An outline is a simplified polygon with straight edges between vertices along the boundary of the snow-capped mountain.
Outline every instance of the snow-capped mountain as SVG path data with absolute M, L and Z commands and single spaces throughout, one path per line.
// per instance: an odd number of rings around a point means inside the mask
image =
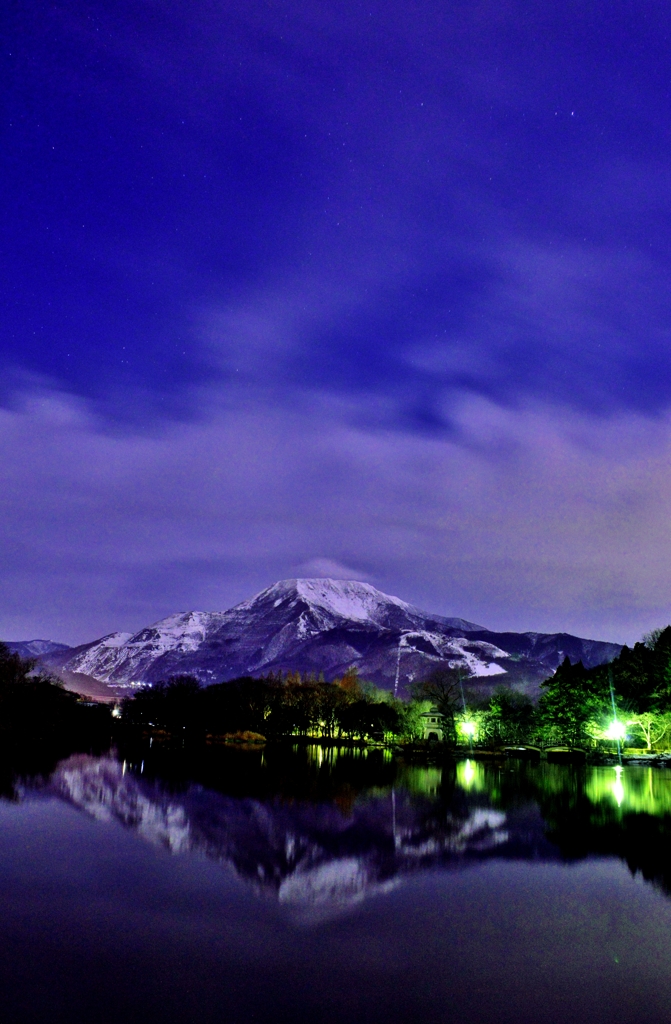
M 579 639 L 566 634 L 494 633 L 466 620 L 427 614 L 362 582 L 324 579 L 283 580 L 225 612 L 189 612 L 172 615 L 134 634 L 114 633 L 80 647 L 46 655 L 42 662 L 52 669 L 87 675 L 115 687 L 158 681 L 177 674 L 194 674 L 204 685 L 247 675 L 258 676 L 278 671 L 323 672 L 326 679 L 334 679 L 354 665 L 362 677 L 403 694 L 411 684 L 442 664 L 461 665 L 479 682 L 509 682 L 533 688 L 556 668 L 566 655 L 589 666 L 609 660 L 619 652 L 619 645 Z

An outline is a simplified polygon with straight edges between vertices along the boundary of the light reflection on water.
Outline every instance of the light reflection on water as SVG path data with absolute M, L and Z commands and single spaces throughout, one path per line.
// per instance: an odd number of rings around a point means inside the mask
M 469 759 L 458 762 L 456 770 L 456 777 L 459 786 L 466 791 L 472 791 L 481 792 L 486 788 L 484 766 L 476 760 Z
M 580 793 L 594 806 L 604 805 L 611 809 L 618 808 L 622 815 L 637 813 L 660 817 L 671 815 L 671 770 L 639 765 L 574 767 L 543 763 L 519 767 L 519 776 L 531 783 L 539 795 L 556 796 L 563 793 Z M 495 795 L 498 790 L 496 779 L 504 772 L 513 772 L 515 767 L 495 768 L 482 762 L 467 759 L 458 763 L 456 769 L 457 782 L 464 790 Z
M 99 755 L 71 754 L 32 777 L 29 766 L 4 777 L 3 790 L 13 802 L 0 803 L 0 872 L 5 914 L 0 927 L 0 964 L 27 963 L 23 973 L 2 969 L 5 1023 L 141 1020 L 174 1022 L 249 1019 L 393 1022 L 444 1021 L 447 1005 L 455 1024 L 504 1022 L 638 1021 L 642 994 L 648 1011 L 662 1019 L 671 1002 L 667 965 L 671 954 L 671 771 L 649 767 L 579 767 L 512 761 L 494 763 L 468 758 L 441 765 L 407 764 L 383 750 L 296 749 L 172 751 L 155 746 Z M 97 978 L 93 961 L 102 947 L 113 962 L 143 962 L 142 983 L 133 965 L 110 997 L 108 976 Z M 54 937 L 68 935 L 79 951 L 74 961 Z M 83 987 L 90 986 L 85 1008 L 73 1011 Z M 44 977 L 51 978 L 48 995 L 39 996 Z
M 623 814 L 638 813 L 661 817 L 671 814 L 671 772 L 651 767 L 635 766 L 613 766 L 589 768 L 585 786 L 586 795 L 594 804 L 607 803 L 616 805 Z
M 100 821 L 117 822 L 153 844 L 179 854 L 195 853 L 228 865 L 256 890 L 275 891 L 282 902 L 337 912 L 419 871 L 490 858 L 560 861 L 607 853 L 625 859 L 632 870 L 668 890 L 671 884 L 671 771 L 650 767 L 578 767 L 514 761 L 495 763 L 466 758 L 440 765 L 406 764 L 386 750 L 313 746 L 290 750 L 228 751 L 191 762 L 174 752 L 143 751 L 133 757 L 75 755 L 60 762 L 46 781 L 20 783 L 18 792 L 24 799 L 39 793 L 55 796 Z

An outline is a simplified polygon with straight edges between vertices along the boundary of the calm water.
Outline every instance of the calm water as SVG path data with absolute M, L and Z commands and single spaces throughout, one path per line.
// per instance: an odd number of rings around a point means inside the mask
M 244 1021 L 379 1022 L 610 1022 L 671 1021 L 671 771 L 643 768 L 576 768 L 513 763 L 497 766 L 467 760 L 445 768 L 402 765 L 377 752 L 357 757 L 319 751 L 174 753 L 154 748 L 96 756 L 76 754 L 59 761 L 4 765 L 0 806 L 0 974 L 0 1018 L 4 1022 L 233 1022 Z

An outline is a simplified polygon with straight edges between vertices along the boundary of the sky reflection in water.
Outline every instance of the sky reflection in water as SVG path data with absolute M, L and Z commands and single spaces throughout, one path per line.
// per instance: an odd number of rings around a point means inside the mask
M 671 944 L 671 772 L 641 767 L 580 769 L 509 762 L 499 766 L 467 759 L 443 768 L 399 764 L 379 752 L 353 758 L 315 749 L 291 753 L 123 751 L 117 756 L 75 754 L 40 768 L 40 778 L 6 764 L 0 813 L 0 881 L 4 914 L 0 931 L 3 1019 L 11 1022 L 251 1020 L 398 1021 L 635 1021 L 644 1012 L 666 1020 L 671 994 L 668 966 Z

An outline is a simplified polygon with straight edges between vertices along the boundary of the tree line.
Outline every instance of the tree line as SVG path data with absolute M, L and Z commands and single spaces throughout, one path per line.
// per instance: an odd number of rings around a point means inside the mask
M 123 701 L 121 712 L 122 721 L 133 726 L 160 728 L 174 735 L 208 734 L 217 737 L 274 739 L 287 736 L 372 741 L 411 738 L 417 730 L 418 707 L 395 699 L 391 694 L 359 679 L 356 670 L 352 669 L 333 682 L 326 682 L 309 675 L 277 673 L 265 678 L 244 677 L 228 682 L 202 687 L 194 677 L 178 676 L 144 689 Z

